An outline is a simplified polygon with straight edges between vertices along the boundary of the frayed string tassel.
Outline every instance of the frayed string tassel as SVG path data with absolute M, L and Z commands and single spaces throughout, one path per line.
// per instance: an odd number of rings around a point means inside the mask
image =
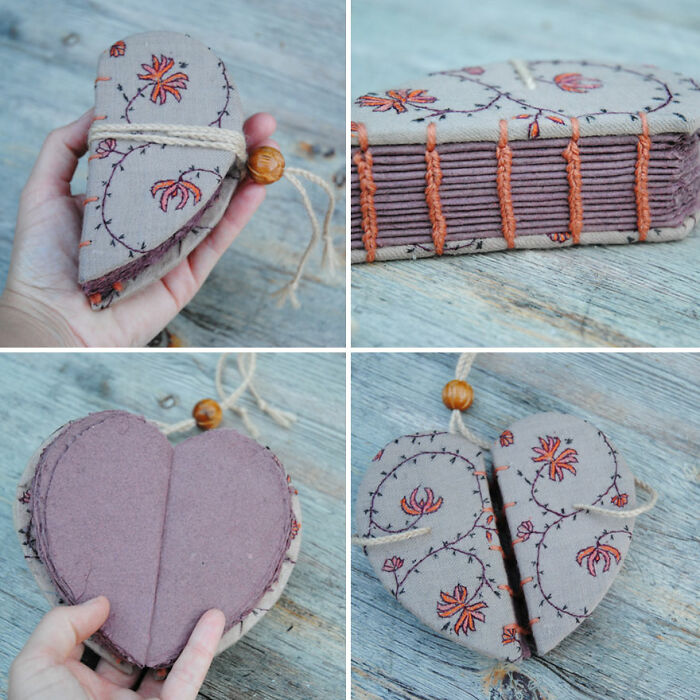
M 284 175 L 299 193 L 310 221 L 312 230 L 311 238 L 299 261 L 294 277 L 285 285 L 272 295 L 277 298 L 277 305 L 282 308 L 288 300 L 295 309 L 301 306 L 296 293 L 308 259 L 314 249 L 322 238 L 323 242 L 322 265 L 322 273 L 325 279 L 332 280 L 340 263 L 337 252 L 334 247 L 330 227 L 331 219 L 335 206 L 335 197 L 331 186 L 324 180 L 315 174 L 300 168 L 286 168 Z M 320 226 L 307 192 L 297 177 L 302 177 L 322 188 L 328 196 L 329 201 L 322 227 Z

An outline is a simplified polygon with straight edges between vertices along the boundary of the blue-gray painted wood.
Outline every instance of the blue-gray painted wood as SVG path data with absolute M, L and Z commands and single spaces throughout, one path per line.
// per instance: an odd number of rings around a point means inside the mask
M 270 404 L 297 413 L 298 421 L 287 431 L 260 413 L 248 394 L 241 400 L 261 433 L 259 440 L 278 455 L 299 492 L 303 516 L 301 556 L 277 605 L 238 643 L 215 659 L 200 696 L 211 700 L 341 698 L 344 692 L 345 642 L 345 366 L 343 354 L 286 354 L 258 355 L 256 386 Z M 33 452 L 46 436 L 65 422 L 91 412 L 114 408 L 132 411 L 171 424 L 189 416 L 192 406 L 201 398 L 216 395 L 213 378 L 218 354 L 178 354 L 153 352 L 148 354 L 0 354 L 0 420 L 3 427 L 0 454 L 0 603 L 0 696 L 6 697 L 8 667 L 48 607 L 24 562 L 13 528 L 11 511 L 16 483 Z M 240 380 L 231 357 L 224 381 L 232 391 Z M 229 410 L 222 425 L 242 430 L 239 418 Z M 170 395 L 176 404 L 166 410 L 158 403 Z
M 700 231 L 696 229 L 686 241 L 655 245 L 584 247 L 574 250 L 504 252 L 434 259 L 352 266 L 353 345 L 414 347 L 627 346 L 687 347 L 700 345 L 697 305 L 700 283 L 696 272 L 700 258 Z M 700 61 L 700 6 L 693 0 L 622 2 L 563 0 L 554 4 L 543 0 L 466 3 L 455 0 L 420 2 L 356 0 L 352 5 L 352 99 L 371 90 L 383 90 L 434 70 L 509 59 L 595 58 L 634 63 L 650 63 L 698 77 Z
M 636 519 L 633 543 L 620 573 L 591 617 L 544 658 L 533 657 L 518 666 L 518 675 L 487 677 L 497 664 L 455 644 L 428 629 L 386 593 L 359 547 L 352 550 L 352 683 L 354 699 L 438 699 L 471 698 L 499 700 L 546 698 L 560 700 L 647 700 L 657 698 L 680 700 L 694 695 L 700 670 L 700 655 L 697 644 L 697 582 L 700 571 L 697 555 L 699 497 L 697 455 L 700 448 L 697 401 L 700 386 L 700 356 L 687 354 L 479 354 L 468 379 L 475 391 L 474 405 L 463 415 L 467 427 L 490 440 L 515 420 L 535 412 L 553 411 L 570 413 L 589 420 L 609 436 L 636 476 L 657 488 L 660 500 L 654 509 Z M 352 487 L 353 510 L 359 482 L 377 450 L 402 433 L 447 428 L 449 413 L 440 400 L 443 385 L 453 377 L 457 356 L 438 354 L 354 354 L 352 362 Z
M 4 284 L 9 264 L 19 195 L 47 132 L 78 117 L 93 104 L 93 86 L 98 55 L 118 39 L 134 33 L 157 29 L 189 33 L 209 46 L 223 59 L 241 94 L 245 115 L 266 110 L 275 116 L 279 125 L 275 136 L 289 165 L 304 167 L 324 177 L 344 181 L 345 119 L 345 0 L 327 0 L 321 10 L 316 0 L 237 2 L 171 0 L 166 4 L 127 0 L 112 1 L 44 0 L 22 3 L 0 0 L 0 95 L 0 173 L 4 205 L 0 211 L 0 284 Z M 319 275 L 320 253 L 313 255 L 300 288 L 301 310 L 279 309 L 270 295 L 289 279 L 310 237 L 309 222 L 297 192 L 284 180 L 269 187 L 265 203 L 214 270 L 198 295 L 169 326 L 188 346 L 292 347 L 303 346 L 332 347 L 345 345 L 345 294 L 342 271 L 334 283 L 324 282 Z M 337 250 L 343 252 L 345 186 L 334 186 L 339 203 L 332 222 Z M 73 192 L 84 192 L 87 169 L 83 158 L 73 181 Z M 312 184 L 308 189 L 320 216 L 325 209 L 325 194 Z

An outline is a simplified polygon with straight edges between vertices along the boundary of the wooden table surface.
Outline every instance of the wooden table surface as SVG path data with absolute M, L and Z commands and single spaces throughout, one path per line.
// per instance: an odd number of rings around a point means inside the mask
M 216 658 L 199 696 L 211 700 L 340 698 L 344 696 L 345 638 L 345 366 L 343 354 L 284 354 L 257 356 L 256 385 L 263 397 L 276 407 L 296 412 L 298 420 L 290 430 L 282 429 L 261 413 L 247 395 L 242 402 L 261 433 L 260 442 L 270 446 L 281 460 L 299 492 L 303 516 L 301 556 L 277 605 L 237 644 Z M 25 564 L 13 529 L 11 512 L 17 480 L 38 444 L 61 424 L 91 412 L 109 409 L 124 409 L 172 424 L 188 416 L 196 400 L 215 394 L 214 373 L 218 354 L 151 354 L 0 354 L 2 442 L 0 453 L 0 608 L 0 697 L 6 697 L 8 667 L 48 607 Z M 224 382 L 232 390 L 240 382 L 234 358 L 230 358 Z M 222 425 L 242 430 L 239 418 L 228 411 Z M 158 403 L 170 395 L 176 404 L 167 410 Z
M 353 346 L 417 347 L 626 346 L 688 347 L 700 345 L 697 303 L 699 292 L 700 232 L 696 229 L 685 241 L 654 245 L 583 247 L 575 250 L 519 251 L 352 266 Z M 653 64 L 700 78 L 700 5 L 694 0 L 622 0 L 618 2 L 564 0 L 554 3 L 543 0 L 464 3 L 459 0 L 411 3 L 409 12 L 403 0 L 355 0 L 352 4 L 352 99 L 369 91 L 386 89 L 431 71 L 508 59 L 592 58 L 631 63 Z
M 697 644 L 698 612 L 698 498 L 700 431 L 697 420 L 697 398 L 700 387 L 700 357 L 687 354 L 500 354 L 479 354 L 468 378 L 475 390 L 475 403 L 464 416 L 465 424 L 484 438 L 493 439 L 511 422 L 535 412 L 558 411 L 585 417 L 609 436 L 636 475 L 659 491 L 657 506 L 637 519 L 633 543 L 621 572 L 591 617 L 544 658 L 533 657 L 519 665 L 516 673 L 489 676 L 497 663 L 455 644 L 428 629 L 392 598 L 379 582 L 359 546 L 352 550 L 352 682 L 354 699 L 427 700 L 465 698 L 496 700 L 583 700 L 649 700 L 653 698 L 680 700 L 694 696 L 700 671 L 700 651 Z M 441 401 L 442 386 L 453 377 L 457 356 L 436 354 L 354 354 L 352 364 L 352 497 L 354 502 L 359 482 L 376 451 L 392 439 L 411 432 L 446 428 L 450 414 Z
M 47 132 L 78 117 L 93 104 L 93 83 L 99 54 L 113 42 L 134 33 L 157 29 L 189 33 L 210 47 L 223 59 L 241 95 L 245 116 L 262 110 L 272 113 L 278 121 L 277 139 L 289 165 L 307 168 L 328 179 L 336 178 L 338 205 L 332 222 L 337 250 L 344 252 L 345 146 L 345 0 L 326 0 L 321 11 L 316 0 L 281 0 L 224 2 L 213 0 L 154 2 L 93 0 L 40 0 L 23 3 L 0 0 L 0 122 L 0 170 L 4 205 L 0 210 L 0 286 L 5 282 L 13 239 L 18 197 Z M 202 290 L 169 327 L 190 347 L 232 346 L 241 347 L 345 346 L 345 292 L 343 271 L 333 283 L 324 282 L 320 276 L 320 253 L 314 254 L 300 287 L 301 310 L 277 307 L 270 295 L 290 278 L 310 236 L 310 226 L 299 196 L 290 183 L 283 181 L 270 187 L 264 204 L 209 277 Z M 312 184 L 308 191 L 321 217 L 326 207 L 325 194 Z M 84 192 L 87 169 L 83 158 L 74 178 L 74 192 Z

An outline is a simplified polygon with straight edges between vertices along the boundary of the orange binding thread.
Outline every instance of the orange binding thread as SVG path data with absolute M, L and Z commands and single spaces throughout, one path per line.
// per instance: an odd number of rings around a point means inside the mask
M 107 118 L 107 116 L 105 115 L 97 115 L 99 116 L 95 116 L 92 121 L 95 122 L 93 121 L 103 120 Z
M 97 199 L 99 198 L 95 196 L 93 197 L 86 198 L 83 202 L 83 206 L 84 206 L 91 202 L 99 200 Z M 91 158 L 93 157 L 92 155 Z
M 87 246 L 91 245 L 92 241 L 91 240 L 87 240 L 85 241 L 84 241 L 79 244 L 79 248 L 87 247 Z
M 113 289 L 118 292 L 122 292 L 123 290 L 123 284 L 119 281 L 118 281 L 113 284 Z
M 502 557 L 505 559 L 505 554 L 502 548 L 503 547 L 501 547 L 497 545 L 492 545 L 488 548 L 491 550 L 493 550 L 501 552 Z
M 533 577 L 526 577 L 528 578 L 524 578 L 520 583 L 520 585 L 521 587 L 527 583 L 531 582 L 533 579 Z
M 651 217 L 649 204 L 648 183 L 648 172 L 650 156 L 651 140 L 646 115 L 643 111 L 638 113 L 642 124 L 642 133 L 638 136 L 637 149 L 637 159 L 635 167 L 635 191 L 637 214 L 637 225 L 640 241 L 645 241 L 650 227 Z
M 502 119 L 500 123 L 500 137 L 497 147 L 497 188 L 500 205 L 503 235 L 507 242 L 507 248 L 514 248 L 515 243 L 516 220 L 514 215 L 511 190 L 512 150 L 508 144 L 508 128 L 507 121 Z
M 540 618 L 534 618 L 529 621 L 529 623 L 530 627 L 540 621 Z
M 476 476 L 486 476 L 486 472 L 484 471 L 475 471 L 472 473 Z
M 509 585 L 505 584 L 502 584 L 497 586 L 498 590 L 499 589 L 507 591 L 512 597 L 514 594 L 512 589 Z
M 509 502 L 504 504 L 502 509 L 505 513 L 505 510 L 509 507 L 516 505 L 516 503 L 514 502 Z
M 578 143 L 580 132 L 578 118 L 571 117 L 572 135 L 568 145 L 562 154 L 567 162 L 566 169 L 569 188 L 568 198 L 570 215 L 569 228 L 574 244 L 579 244 L 583 223 L 582 183 L 580 154 Z
M 371 263 L 375 260 L 377 244 L 378 229 L 374 196 L 376 189 L 372 171 L 373 163 L 373 157 L 369 146 L 366 128 L 363 123 L 357 123 L 357 132 L 360 148 L 354 155 L 353 160 L 357 168 L 360 187 L 360 204 L 362 216 L 362 228 L 364 232 L 362 239 L 366 252 L 366 261 Z
M 425 155 L 426 167 L 425 181 L 426 179 L 425 196 L 432 225 L 432 237 L 436 255 L 442 255 L 446 236 L 446 223 L 442 210 L 439 190 L 442 180 L 442 174 L 439 155 L 436 149 L 436 127 L 434 123 L 430 123 L 427 128 L 427 139 Z
M 95 84 L 101 81 L 108 81 L 112 79 L 111 77 L 102 76 L 98 76 L 95 80 Z
M 496 467 L 495 466 L 494 471 L 497 472 L 509 469 L 509 466 L 511 465 L 504 465 L 506 466 L 502 466 Z

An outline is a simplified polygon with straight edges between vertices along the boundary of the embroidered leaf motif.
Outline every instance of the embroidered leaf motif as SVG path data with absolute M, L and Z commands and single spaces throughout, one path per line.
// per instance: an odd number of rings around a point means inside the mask
M 201 200 L 201 190 L 192 183 L 185 180 L 163 180 L 155 183 L 151 188 L 151 193 L 154 198 L 160 190 L 163 190 L 160 201 L 160 209 L 166 213 L 170 198 L 180 197 L 180 201 L 175 208 L 179 210 L 183 208 L 189 200 L 190 194 L 192 194 L 194 199 L 195 204 Z
M 404 89 L 400 90 L 390 90 L 385 92 L 386 97 L 371 94 L 363 95 L 356 100 L 356 104 L 362 107 L 372 107 L 374 112 L 385 112 L 393 109 L 399 114 L 407 111 L 407 106 L 416 106 L 435 102 L 438 98 L 425 94 L 427 90 L 419 90 Z
M 603 87 L 603 82 L 595 78 L 589 78 L 585 77 L 580 73 L 563 73 L 555 76 L 554 81 L 557 87 L 565 91 L 577 93 L 585 93 L 590 90 Z
M 610 545 L 597 543 L 596 545 L 590 546 L 579 551 L 576 557 L 577 563 L 582 567 L 584 560 L 587 560 L 587 568 L 590 575 L 596 578 L 596 565 L 603 561 L 603 572 L 607 572 L 610 568 L 612 557 L 619 564 L 621 556 L 619 550 Z

